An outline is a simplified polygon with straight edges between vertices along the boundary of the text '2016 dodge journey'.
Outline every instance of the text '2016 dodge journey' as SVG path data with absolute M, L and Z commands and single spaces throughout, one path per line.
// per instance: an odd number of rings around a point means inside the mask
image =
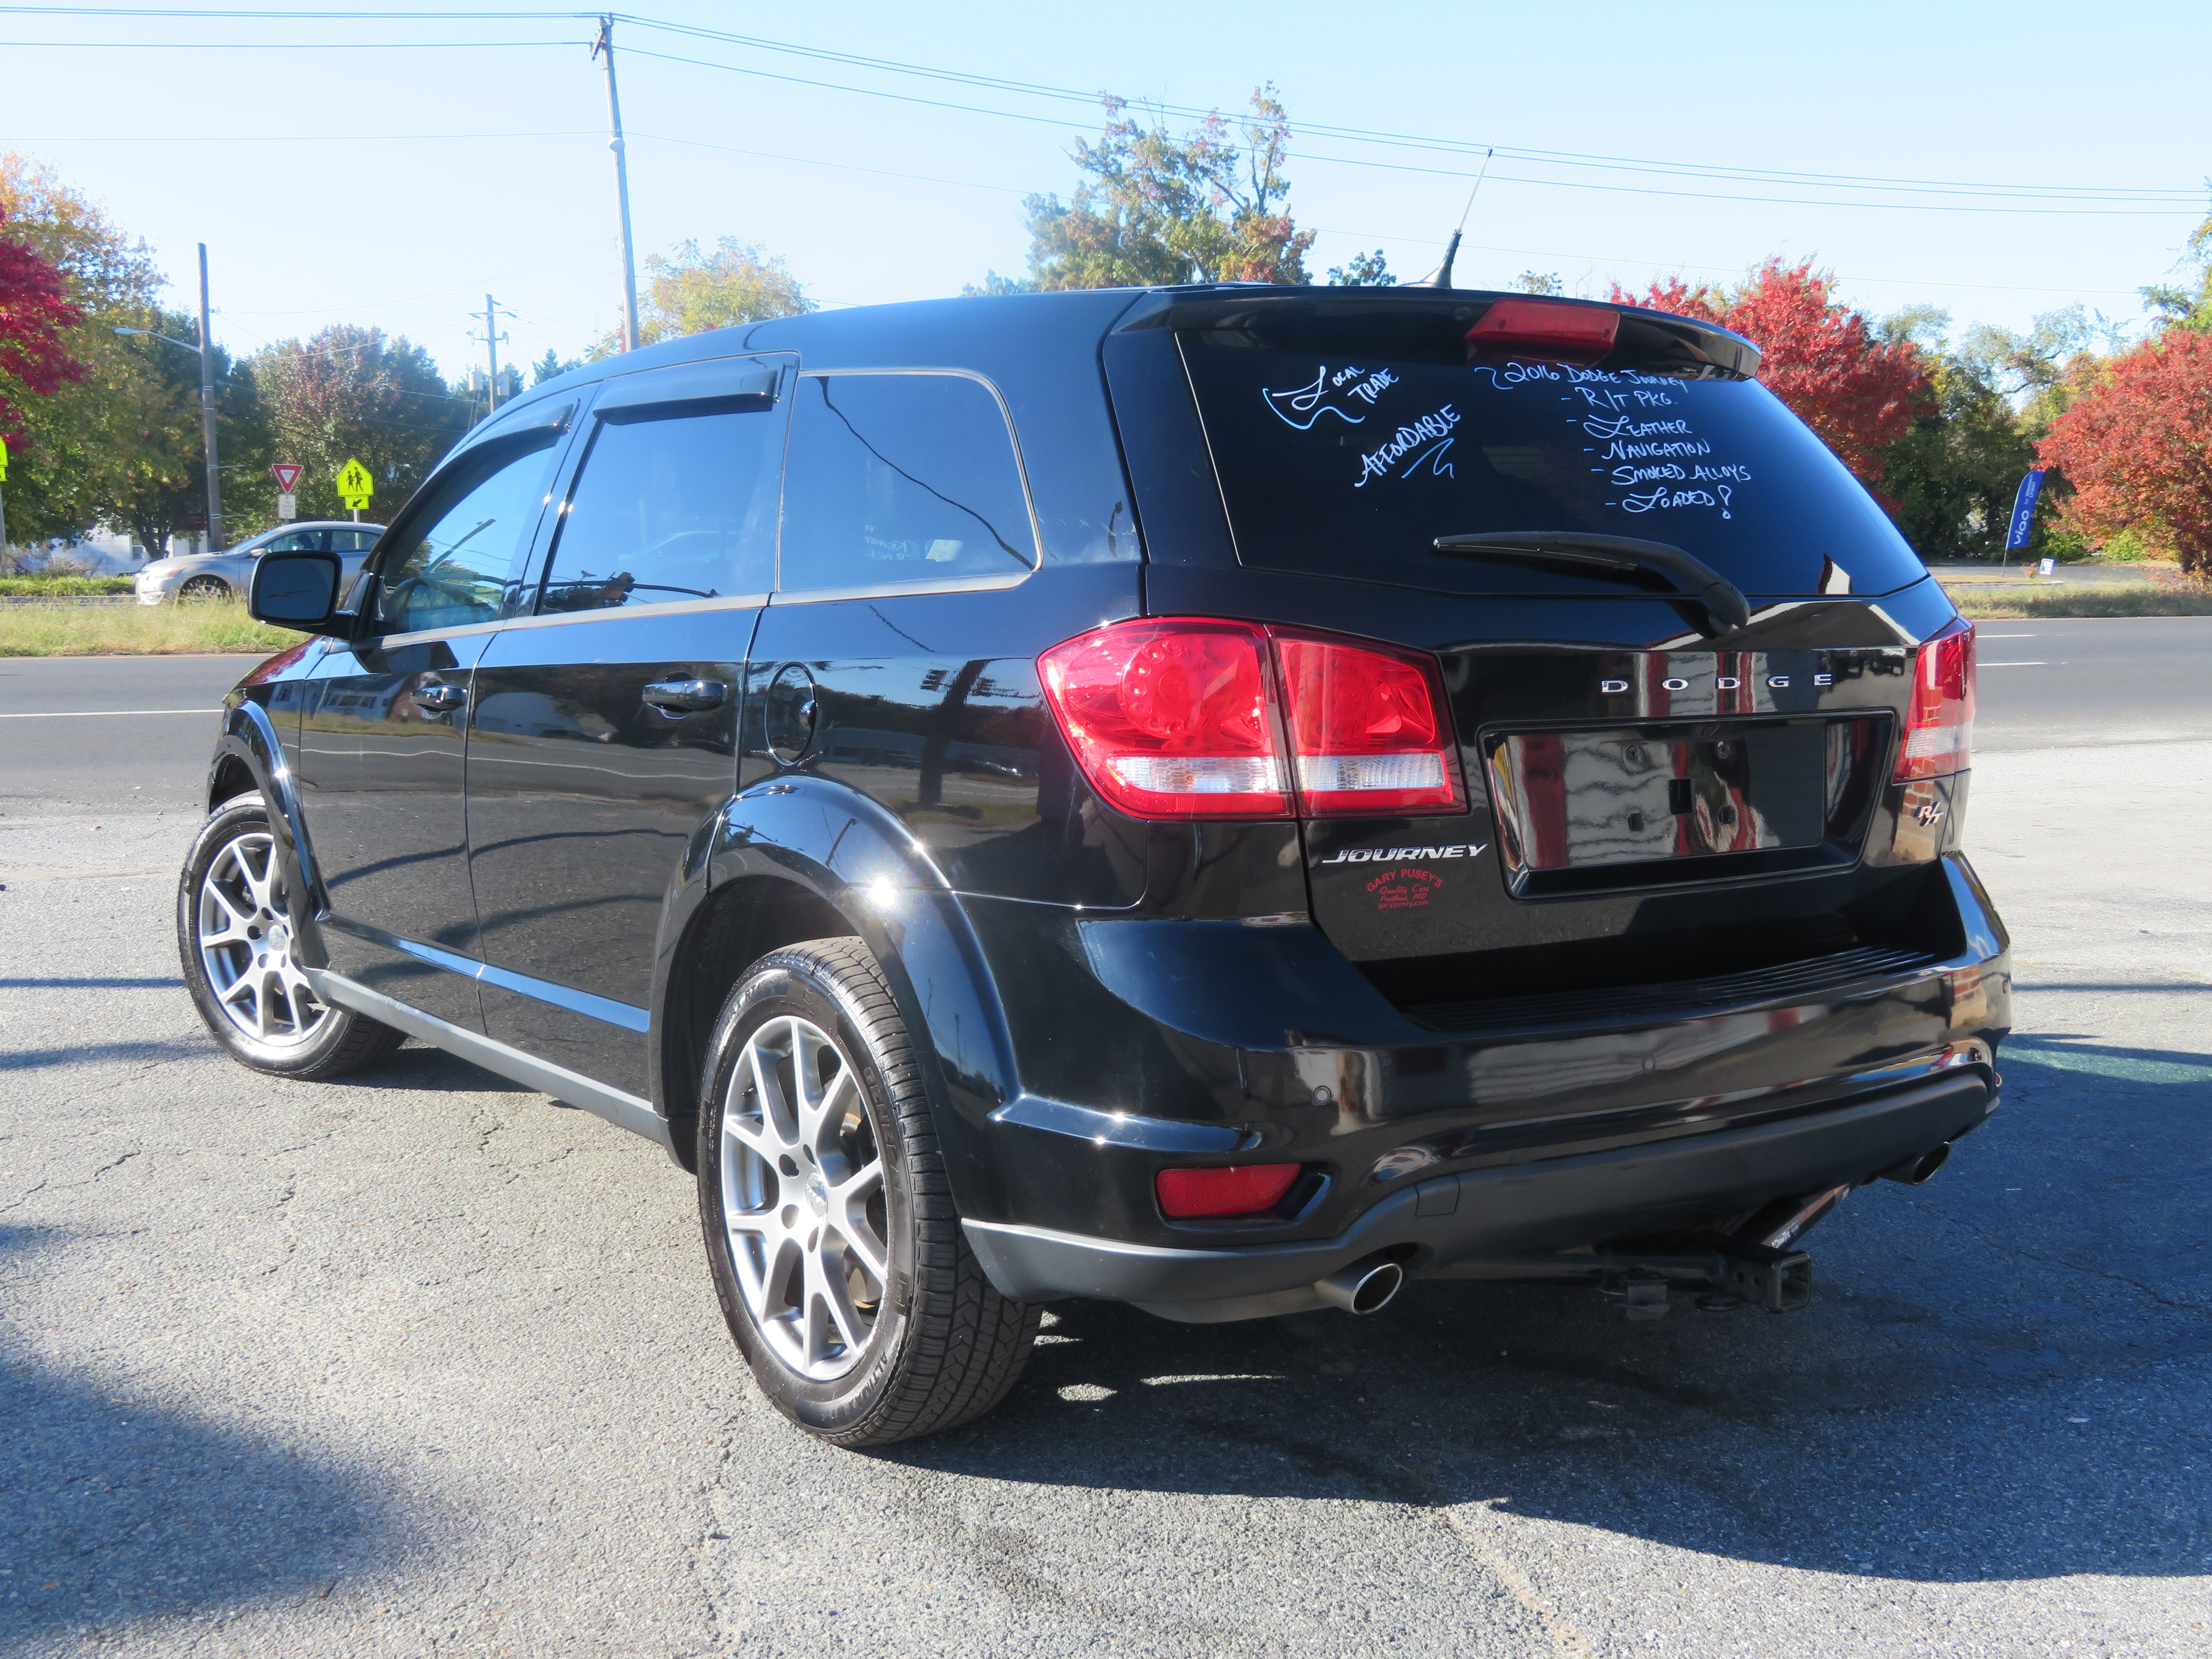
M 1053 1298 L 1113 1297 L 1183 1322 L 1382 1306 L 1409 1280 L 1446 1277 L 1586 1285 L 1649 1319 L 1683 1296 L 1706 1308 L 1797 1308 L 1811 1291 L 1802 1236 L 1855 1186 L 1924 1179 L 1992 1109 L 2008 1014 L 2007 937 L 1959 847 L 1973 702 L 1973 635 L 1865 490 L 1760 384 L 1752 344 L 1704 323 L 1622 307 L 1467 291 L 1222 286 L 975 298 L 790 318 L 663 343 L 546 383 L 473 431 L 395 520 L 342 611 L 333 556 L 270 553 L 257 564 L 254 611 L 313 635 L 232 694 L 178 908 L 186 975 L 210 1029 L 248 1066 L 320 1079 L 419 1037 L 656 1139 L 696 1175 L 714 1286 L 765 1392 L 811 1433 L 855 1446 L 965 1422 L 1005 1397 Z

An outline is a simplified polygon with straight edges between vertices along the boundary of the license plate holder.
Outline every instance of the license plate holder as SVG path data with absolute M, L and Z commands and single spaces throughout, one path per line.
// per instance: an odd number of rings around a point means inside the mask
M 1836 782 L 1832 720 L 1781 720 L 1486 733 L 1483 756 L 1509 862 L 1527 872 L 1573 871 L 1818 847 L 1826 837 Z

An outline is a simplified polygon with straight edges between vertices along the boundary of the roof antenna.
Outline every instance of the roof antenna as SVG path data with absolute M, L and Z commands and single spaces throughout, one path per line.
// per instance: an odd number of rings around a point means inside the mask
M 1471 188 L 1461 220 L 1450 237 L 1440 266 L 1430 276 L 1403 285 L 1416 288 L 1449 289 L 1452 285 L 1453 264 L 1473 204 L 1494 151 L 1494 147 L 1486 150 L 1486 155 Z

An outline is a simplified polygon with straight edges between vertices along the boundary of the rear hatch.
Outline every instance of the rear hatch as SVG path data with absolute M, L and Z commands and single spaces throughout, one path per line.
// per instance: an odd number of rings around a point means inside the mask
M 1927 855 L 1896 853 L 1894 763 L 1919 643 L 1954 614 L 1883 511 L 1816 437 L 1755 379 L 1756 349 L 1719 329 L 1626 308 L 1450 291 L 1329 292 L 1303 289 L 1192 295 L 1146 320 L 1171 335 L 1218 484 L 1235 576 L 1179 562 L 1148 520 L 1148 609 L 1337 630 L 1435 652 L 1459 743 L 1465 809 L 1439 815 L 1309 817 L 1304 833 L 1314 920 L 1403 1011 L 1440 1030 L 1653 1004 L 1650 988 L 1677 986 L 1686 1003 L 1757 993 L 1761 972 L 1861 974 L 1930 959 L 1954 947 Z M 1118 404 L 1137 358 L 1108 352 Z

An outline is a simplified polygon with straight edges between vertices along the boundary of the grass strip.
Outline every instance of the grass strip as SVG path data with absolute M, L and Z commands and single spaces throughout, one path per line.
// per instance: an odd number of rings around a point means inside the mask
M 2212 615 L 2212 589 L 2147 585 L 2069 586 L 2044 592 L 1977 592 L 1970 587 L 1946 587 L 1962 615 L 1974 620 L 2080 617 L 2176 617 Z
M 240 601 L 210 601 L 189 605 L 62 607 L 0 607 L 0 658 L 21 657 L 238 653 L 270 654 L 299 643 L 302 636 L 295 631 L 268 627 L 252 619 Z
M 134 590 L 135 578 L 130 575 L 84 576 L 62 575 L 0 575 L 0 597 L 87 597 L 131 593 Z

